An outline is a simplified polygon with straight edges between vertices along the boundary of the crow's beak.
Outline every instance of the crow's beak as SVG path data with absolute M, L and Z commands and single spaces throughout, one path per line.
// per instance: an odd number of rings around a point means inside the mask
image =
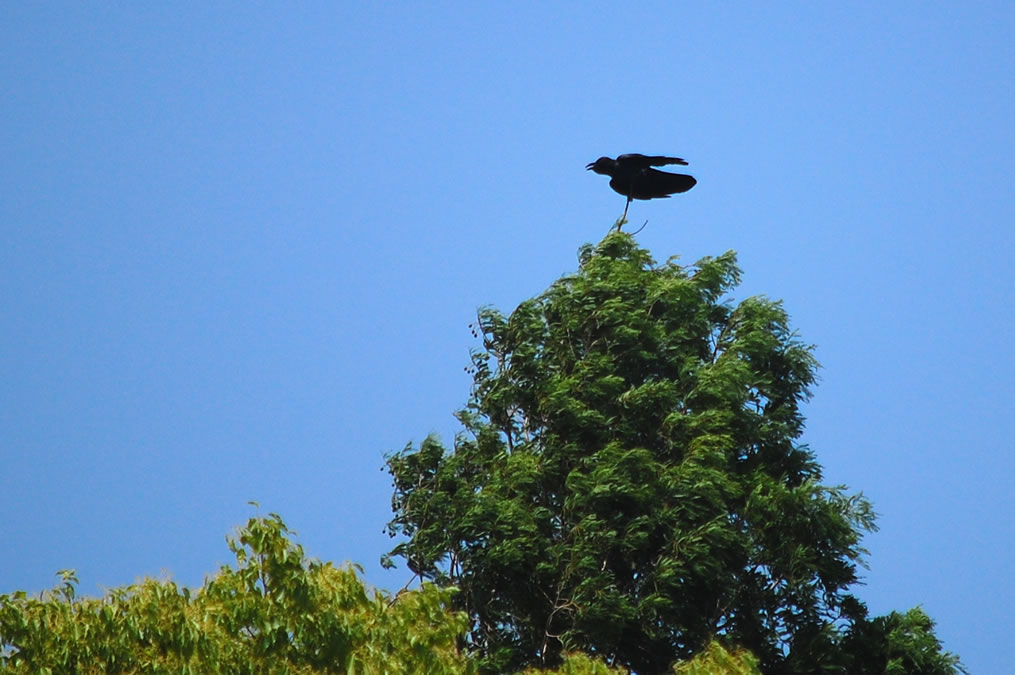
M 586 169 L 589 170 L 593 169 L 594 165 L 595 167 L 595 162 L 594 162 L 587 164 Z

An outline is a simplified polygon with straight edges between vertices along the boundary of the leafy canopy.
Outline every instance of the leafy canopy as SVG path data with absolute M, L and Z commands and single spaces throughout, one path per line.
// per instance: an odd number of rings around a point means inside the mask
M 224 567 L 195 592 L 171 582 L 148 579 L 131 586 L 111 590 L 103 598 L 78 598 L 74 573 L 64 570 L 60 586 L 36 599 L 22 592 L 0 596 L 0 669 L 16 673 L 105 673 L 116 672 L 233 673 L 466 673 L 472 670 L 457 644 L 465 628 L 465 616 L 447 609 L 451 592 L 429 585 L 393 598 L 381 593 L 368 593 L 355 570 L 307 560 L 280 517 L 252 518 L 229 544 L 236 558 L 236 567 Z
M 488 672 L 558 664 L 566 651 L 584 651 L 642 674 L 663 672 L 705 650 L 716 638 L 751 650 L 766 671 L 813 672 L 815 664 L 842 666 L 847 626 L 866 621 L 864 607 L 847 593 L 862 562 L 861 536 L 874 528 L 874 513 L 864 497 L 821 484 L 821 470 L 810 450 L 798 442 L 804 426 L 800 405 L 808 398 L 817 365 L 810 347 L 797 338 L 780 303 L 761 297 L 729 300 L 741 276 L 732 252 L 684 267 L 672 259 L 660 266 L 626 234 L 617 232 L 579 252 L 580 268 L 506 316 L 491 307 L 480 310 L 475 330 L 483 345 L 472 354 L 473 392 L 459 418 L 464 428 L 449 450 L 434 436 L 387 458 L 395 489 L 389 534 L 404 537 L 384 562 L 400 556 L 420 578 L 460 589 L 453 603 L 469 616 L 468 644 Z

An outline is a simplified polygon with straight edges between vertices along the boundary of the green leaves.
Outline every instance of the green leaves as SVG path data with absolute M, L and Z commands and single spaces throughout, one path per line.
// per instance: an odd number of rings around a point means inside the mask
M 850 608 L 847 592 L 862 561 L 861 535 L 875 526 L 870 506 L 863 497 L 820 485 L 820 469 L 811 452 L 798 442 L 804 426 L 799 405 L 809 397 L 817 366 L 811 347 L 798 340 L 780 303 L 756 296 L 735 304 L 727 297 L 741 278 L 733 251 L 684 267 L 672 259 L 659 266 L 628 234 L 611 233 L 597 246 L 579 250 L 580 271 L 564 277 L 507 316 L 491 308 L 480 309 L 475 329 L 482 346 L 472 353 L 473 393 L 459 418 L 465 428 L 449 450 L 432 437 L 387 459 L 395 487 L 390 535 L 405 537 L 392 551 L 423 577 L 460 589 L 454 602 L 471 618 L 468 645 L 490 672 L 561 663 L 565 652 L 578 648 L 640 672 L 661 672 L 701 651 L 718 636 L 754 651 L 766 669 L 807 667 L 793 655 L 835 649 L 842 634 L 836 623 Z
M 180 589 L 174 582 L 150 580 L 108 592 L 104 598 L 79 598 L 74 591 L 77 581 L 72 571 L 61 571 L 62 585 L 36 599 L 20 592 L 0 597 L 0 668 L 14 672 L 112 672 L 251 673 L 258 672 L 303 673 L 320 672 L 385 673 L 392 672 L 469 673 L 472 668 L 456 646 L 466 627 L 466 616 L 448 610 L 453 590 L 427 586 L 392 597 L 379 593 L 368 593 L 354 568 L 342 569 L 307 559 L 280 517 L 252 518 L 229 542 L 236 557 L 236 567 L 225 566 L 199 590 Z

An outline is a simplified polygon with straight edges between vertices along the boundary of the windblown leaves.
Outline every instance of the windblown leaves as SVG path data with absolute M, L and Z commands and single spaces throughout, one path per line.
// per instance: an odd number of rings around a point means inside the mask
M 616 233 L 579 252 L 580 269 L 506 315 L 492 308 L 480 309 L 474 330 L 483 343 L 472 355 L 473 393 L 459 418 L 465 428 L 448 450 L 433 436 L 388 458 L 395 488 L 389 533 L 406 537 L 392 552 L 423 578 L 461 589 L 453 602 L 470 617 L 469 645 L 489 672 L 560 663 L 563 654 L 580 649 L 642 673 L 662 672 L 702 651 L 718 637 L 751 650 L 766 668 L 810 673 L 808 663 L 796 657 L 829 633 L 841 638 L 837 625 L 856 606 L 846 592 L 863 560 L 862 535 L 875 527 L 871 507 L 863 497 L 820 484 L 821 471 L 812 453 L 798 441 L 805 423 L 799 406 L 809 397 L 817 366 L 810 347 L 797 338 L 780 303 L 758 296 L 735 303 L 728 297 L 741 278 L 732 252 L 683 267 L 673 260 L 659 266 L 628 234 Z

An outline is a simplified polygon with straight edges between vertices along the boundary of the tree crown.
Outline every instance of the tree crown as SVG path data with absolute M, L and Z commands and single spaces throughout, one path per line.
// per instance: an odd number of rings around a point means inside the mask
M 735 303 L 729 296 L 742 275 L 732 251 L 684 267 L 672 259 L 660 265 L 627 234 L 617 232 L 579 251 L 580 268 L 506 316 L 492 307 L 480 309 L 474 331 L 482 345 L 472 353 L 473 394 L 458 417 L 464 427 L 449 450 L 433 436 L 388 458 L 395 489 L 389 533 L 407 537 L 393 549 L 419 577 L 461 589 L 455 603 L 470 616 L 469 644 L 491 672 L 558 663 L 563 653 L 580 649 L 643 673 L 664 672 L 675 661 L 689 658 L 718 637 L 752 650 L 767 669 L 807 669 L 814 651 L 842 641 L 842 626 L 863 618 L 863 606 L 847 593 L 863 560 L 862 535 L 875 527 L 871 504 L 841 487 L 823 487 L 816 457 L 799 439 L 805 426 L 800 405 L 808 398 L 817 367 L 812 348 L 797 339 L 781 303 L 757 296 Z

